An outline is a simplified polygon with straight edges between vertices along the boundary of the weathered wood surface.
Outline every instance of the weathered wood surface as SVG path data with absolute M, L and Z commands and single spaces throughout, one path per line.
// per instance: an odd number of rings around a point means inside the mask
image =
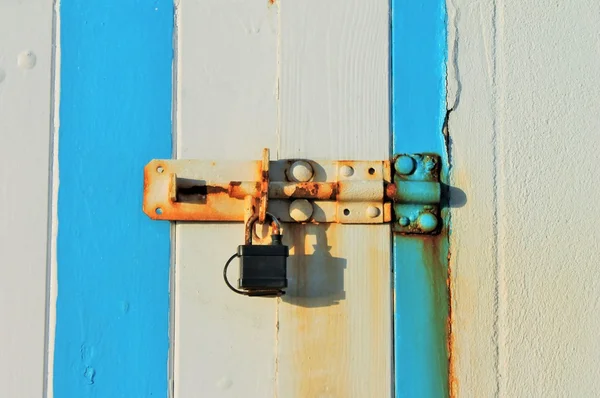
M 389 157 L 389 37 L 388 2 L 334 1 L 326 4 L 312 1 L 269 4 L 262 1 L 209 1 L 200 3 L 182 0 L 178 7 L 177 98 L 177 158 L 229 159 L 259 159 L 262 147 L 270 147 L 273 158 L 353 159 L 380 160 Z M 232 294 L 221 281 L 222 264 L 243 240 L 242 224 L 179 224 L 176 229 L 175 283 L 174 384 L 176 397 L 204 396 L 209 397 L 391 397 L 392 380 L 390 241 L 389 225 L 360 226 L 338 225 L 304 226 L 286 224 L 285 237 L 293 252 L 288 265 L 290 285 L 287 295 L 280 299 L 246 298 Z M 249 170 L 235 170 L 223 179 L 244 179 Z

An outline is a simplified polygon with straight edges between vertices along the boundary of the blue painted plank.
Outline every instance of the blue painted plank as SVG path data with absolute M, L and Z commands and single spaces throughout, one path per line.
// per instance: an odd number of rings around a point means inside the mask
M 427 238 L 403 236 L 394 236 L 394 277 L 395 299 L 394 321 L 395 335 L 395 388 L 397 397 L 435 398 L 448 396 L 448 360 L 446 328 L 448 315 L 447 268 L 448 238 L 446 229 L 440 236 Z M 446 112 L 446 69 L 447 49 L 445 0 L 410 1 L 406 0 L 392 0 L 392 114 L 393 146 L 394 153 L 407 153 L 430 152 L 440 154 L 444 159 L 444 177 L 448 171 L 445 141 L 442 131 Z M 442 216 L 447 219 L 447 213 L 444 209 Z
M 116 2 L 93 0 L 62 0 L 61 5 L 61 94 L 60 98 L 58 232 L 57 248 L 58 264 L 58 290 L 54 369 L 54 398 L 117 397 L 166 397 L 168 392 L 169 302 L 170 227 L 167 222 L 150 221 L 141 211 L 143 167 L 151 158 L 167 158 L 171 156 L 171 128 L 173 3 L 169 0 L 128 0 Z

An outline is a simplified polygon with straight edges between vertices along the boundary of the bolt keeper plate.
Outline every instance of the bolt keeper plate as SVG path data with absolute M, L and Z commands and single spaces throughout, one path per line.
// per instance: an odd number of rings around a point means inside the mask
M 263 175 L 261 161 L 152 160 L 144 169 L 144 187 L 143 210 L 151 219 L 179 221 L 244 221 L 244 199 L 247 195 L 259 198 Z M 289 181 L 288 174 L 296 158 L 269 162 L 269 190 L 268 211 L 284 222 L 295 222 L 290 215 L 290 204 L 297 199 L 307 199 L 312 205 L 312 213 L 305 223 L 375 224 L 389 222 L 392 218 L 392 204 L 384 200 L 385 185 L 391 182 L 390 161 L 318 161 L 302 159 L 312 167 L 312 178 L 306 182 Z

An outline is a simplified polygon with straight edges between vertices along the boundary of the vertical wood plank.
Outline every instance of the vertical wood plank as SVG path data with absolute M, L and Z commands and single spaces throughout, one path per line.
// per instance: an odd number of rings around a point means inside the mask
M 204 1 L 182 0 L 178 7 L 177 157 L 222 160 L 241 159 L 260 160 L 263 147 L 277 148 L 277 103 L 276 94 L 278 9 L 261 0 L 208 0 Z M 243 226 L 239 223 L 231 224 L 181 223 L 176 226 L 176 257 L 174 363 L 174 389 L 176 397 L 273 397 L 275 370 L 275 300 L 243 297 L 232 293 L 222 281 L 222 268 L 227 259 L 243 241 Z M 232 175 L 222 175 L 227 179 L 254 178 L 250 170 L 232 170 Z
M 58 219 L 57 258 L 58 288 L 53 390 L 55 397 L 166 397 L 168 389 L 170 228 L 168 224 L 150 220 L 141 210 L 143 167 L 150 159 L 170 157 L 171 137 L 173 6 L 170 0 L 111 2 L 80 0 L 64 0 L 61 4 L 61 94 L 59 144 L 60 185 L 58 195 Z
M 499 290 L 498 202 L 497 191 L 503 185 L 512 185 L 515 181 L 514 175 L 504 180 L 497 175 L 498 145 L 497 139 L 499 134 L 496 91 L 499 87 L 496 83 L 498 50 L 491 51 L 496 45 L 495 36 L 498 14 L 495 2 L 487 1 L 473 6 L 464 1 L 449 2 L 449 41 L 448 86 L 448 108 L 453 110 L 448 119 L 448 133 L 452 138 L 452 164 L 451 185 L 465 191 L 463 204 L 452 208 L 452 233 L 450 237 L 451 255 L 450 259 L 452 299 L 452 327 L 454 338 L 452 351 L 454 361 L 453 379 L 456 396 L 512 396 L 501 390 L 500 383 L 506 381 L 499 368 L 499 356 L 502 348 L 498 345 L 500 336 L 498 304 L 502 297 Z M 521 390 L 516 395 L 529 395 L 548 396 L 540 390 L 532 393 Z M 528 139 L 532 138 L 531 131 L 517 131 Z M 514 237 L 529 244 L 530 238 L 516 235 Z M 561 376 L 560 386 L 568 385 L 566 377 Z M 536 373 L 528 364 L 525 371 L 532 375 Z M 511 227 L 524 222 L 520 219 L 511 223 Z M 568 396 L 586 396 L 569 391 Z M 519 349 L 527 346 L 517 339 Z M 556 350 L 552 348 L 552 357 L 555 358 Z M 553 292 L 552 297 L 564 297 Z M 540 154 L 547 148 L 540 146 Z M 515 328 L 520 328 L 521 323 L 515 323 Z M 548 265 L 544 262 L 544 275 Z M 535 175 L 543 180 L 542 174 Z M 547 388 L 551 383 L 544 383 Z
M 338 397 L 342 398 L 387 397 L 392 396 L 390 225 L 354 226 L 333 224 L 316 226 L 287 225 L 287 239 L 292 248 L 289 264 L 290 288 L 279 304 L 277 347 L 278 352 L 277 397 Z M 389 155 L 389 14 L 388 1 L 365 2 L 356 0 L 321 2 L 310 0 L 299 2 L 281 2 L 280 110 L 281 156 L 338 159 L 387 159 Z
M 50 148 L 51 142 L 52 32 L 53 10 L 51 1 L 36 0 L 25 2 L 0 2 L 0 130 L 2 137 L 0 152 L 0 316 L 2 322 L 0 329 L 0 397 L 40 397 L 44 394 L 48 229 Z
M 437 236 L 394 236 L 394 286 L 395 300 L 394 323 L 395 375 L 396 396 L 431 398 L 445 396 L 454 393 L 448 389 L 450 337 L 447 333 L 449 321 L 448 290 L 448 235 L 450 218 L 447 208 L 442 208 L 441 214 L 445 227 Z M 445 0 L 408 1 L 392 0 L 392 109 L 393 147 L 395 153 L 436 153 L 442 157 L 442 182 L 448 183 L 447 176 L 449 167 L 444 130 L 446 111 L 446 64 L 447 56 Z

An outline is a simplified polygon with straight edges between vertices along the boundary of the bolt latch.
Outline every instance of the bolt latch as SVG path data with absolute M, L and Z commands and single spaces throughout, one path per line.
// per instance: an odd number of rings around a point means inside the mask
M 153 160 L 145 166 L 143 211 L 152 219 L 176 221 L 245 221 L 245 202 L 250 201 L 255 207 L 261 224 L 267 211 L 283 222 L 308 223 L 379 224 L 393 222 L 393 231 L 404 234 L 433 234 L 439 232 L 441 225 L 440 210 L 441 196 L 440 173 L 440 157 L 432 154 L 400 154 L 391 160 L 371 161 L 291 159 L 271 161 L 266 149 L 261 161 L 232 162 L 195 160 Z

